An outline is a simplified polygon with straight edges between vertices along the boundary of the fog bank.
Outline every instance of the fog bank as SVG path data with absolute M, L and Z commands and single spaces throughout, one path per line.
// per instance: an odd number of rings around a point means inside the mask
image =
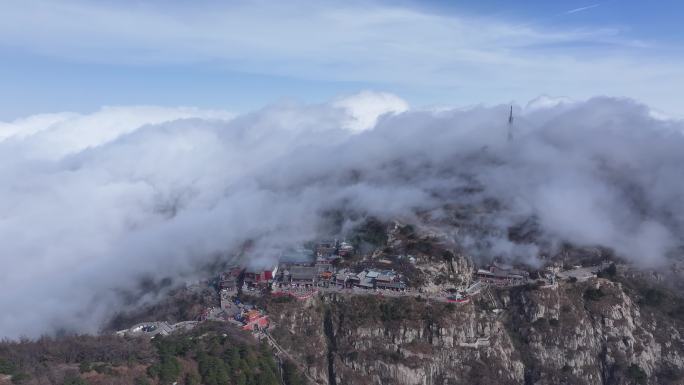
M 629 100 L 598 98 L 582 102 L 545 99 L 514 109 L 513 141 L 507 141 L 508 105 L 416 112 L 395 95 L 365 92 L 318 105 L 278 104 L 244 115 L 187 108 L 124 107 L 106 108 L 89 115 L 47 114 L 0 124 L 0 241 L 0 337 L 34 336 L 59 329 L 93 332 L 122 305 L 118 291 L 136 285 L 141 277 L 192 277 L 197 267 L 221 255 L 228 255 L 249 240 L 256 242 L 252 258 L 268 261 L 280 249 L 321 236 L 322 215 L 334 209 L 387 219 L 402 218 L 410 221 L 418 210 L 438 218 L 445 204 L 462 204 L 484 199 L 500 201 L 500 209 L 483 219 L 490 225 L 502 230 L 533 217 L 545 242 L 605 246 L 644 266 L 659 266 L 682 241 L 684 218 L 684 123 L 655 117 L 647 107 Z M 471 252 L 509 257 L 534 257 L 535 245 L 517 245 L 495 234 L 486 247 Z M 463 239 L 463 245 L 473 245 L 472 239 Z

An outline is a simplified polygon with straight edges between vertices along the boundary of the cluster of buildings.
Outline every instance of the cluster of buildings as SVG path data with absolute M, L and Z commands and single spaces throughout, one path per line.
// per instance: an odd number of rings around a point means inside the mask
M 385 270 L 365 269 L 358 273 L 353 272 L 347 269 L 342 269 L 335 274 L 335 284 L 339 287 L 348 288 L 357 287 L 367 289 L 385 289 L 401 291 L 405 290 L 407 287 L 401 275 L 392 270 Z
M 300 250 L 296 258 L 287 257 L 296 262 L 287 262 L 275 263 L 269 267 L 256 269 L 252 268 L 232 267 L 218 276 L 218 284 L 220 295 L 220 307 L 207 308 L 199 320 L 214 320 L 230 322 L 244 330 L 256 332 L 267 329 L 270 325 L 269 317 L 265 312 L 252 305 L 242 303 L 235 295 L 239 289 L 259 292 L 268 289 L 275 295 L 289 295 L 301 299 L 306 299 L 318 292 L 318 288 L 339 289 L 349 289 L 353 288 L 403 291 L 407 290 L 407 285 L 402 275 L 392 270 L 377 268 L 338 268 L 336 260 L 355 252 L 347 242 L 319 242 L 312 250 L 306 251 Z M 545 272 L 540 272 L 538 278 L 532 280 L 528 271 L 495 263 L 475 272 L 473 282 L 458 290 L 454 289 L 443 299 L 448 302 L 465 303 L 487 286 L 508 287 L 523 285 L 533 282 L 546 282 L 542 287 L 557 287 L 556 279 L 574 279 L 581 281 L 596 277 L 597 273 L 608 266 L 608 261 L 600 265 L 587 267 L 575 266 L 569 270 L 563 270 L 555 265 L 548 267 Z M 145 322 L 117 332 L 120 336 L 146 336 L 151 337 L 169 334 L 177 330 L 185 330 L 193 328 L 198 321 L 188 321 L 175 324 L 163 322 Z M 461 343 L 461 346 L 478 347 L 487 345 L 489 341 L 485 338 L 479 338 Z M 302 261 L 308 258 L 308 262 Z
M 523 285 L 529 283 L 529 272 L 524 270 L 513 268 L 508 268 L 495 263 L 484 269 L 478 269 L 475 275 L 481 282 L 495 286 L 502 287 L 506 287 Z
M 248 310 L 244 310 L 234 316 L 233 319 L 238 322 L 243 330 L 250 331 L 266 330 L 269 326 L 269 320 L 268 316 L 264 311 L 254 308 Z
M 373 267 L 338 268 L 338 259 L 354 254 L 354 249 L 348 242 L 326 241 L 317 244 L 310 250 L 301 249 L 289 254 L 283 254 L 283 261 L 266 267 L 258 268 L 235 266 L 220 274 L 217 282 L 220 295 L 220 307 L 207 308 L 198 320 L 214 320 L 232 323 L 243 330 L 257 332 L 268 329 L 270 325 L 268 314 L 252 305 L 242 303 L 235 294 L 240 290 L 259 292 L 270 290 L 275 295 L 286 295 L 305 300 L 323 289 L 347 289 L 356 288 L 373 290 L 379 289 L 403 292 L 408 289 L 403 275 L 393 270 Z M 531 279 L 529 271 L 495 263 L 474 272 L 474 280 L 463 287 L 446 291 L 441 300 L 448 302 L 465 303 L 487 286 L 504 287 L 514 287 L 534 282 L 543 283 L 540 287 L 557 287 L 557 279 L 584 281 L 596 277 L 599 272 L 607 268 L 611 264 L 605 260 L 601 265 L 587 267 L 577 266 L 565 270 L 555 264 L 534 275 L 536 279 Z M 122 336 L 147 336 L 166 335 L 178 330 L 191 330 L 199 321 L 188 321 L 175 324 L 164 322 L 145 322 L 115 333 Z M 475 347 L 489 346 L 489 338 L 483 336 L 462 342 L 460 346 Z M 376 260 L 376 266 L 383 264 L 383 260 Z M 414 264 L 416 260 L 409 256 L 409 261 Z
M 610 266 L 610 261 L 603 261 L 601 264 L 593 266 L 572 266 L 565 271 L 562 265 L 553 264 L 538 272 L 537 278 L 531 280 L 529 272 L 521 269 L 511 268 L 506 267 L 496 264 L 491 265 L 485 269 L 479 269 L 474 276 L 482 283 L 500 287 L 507 287 L 523 285 L 535 282 L 540 283 L 542 288 L 552 288 L 557 287 L 558 279 L 567 280 L 575 280 L 581 282 L 597 277 L 598 273 Z
M 322 262 L 317 262 L 313 264 L 289 264 L 285 263 L 281 264 L 281 270 L 274 283 L 276 287 L 281 287 L 289 285 L 308 287 L 321 286 L 328 287 L 334 274 L 334 269 L 330 263 Z
M 562 268 L 557 269 L 556 274 L 558 278 L 563 279 L 569 280 L 574 279 L 580 282 L 583 282 L 597 277 L 599 273 L 603 270 L 607 269 L 611 263 L 608 261 L 603 261 L 601 264 L 592 266 L 582 266 L 578 265 L 574 266 L 567 270 L 563 270 Z
M 318 288 L 316 287 L 333 288 L 351 288 L 403 290 L 407 287 L 401 275 L 392 270 L 363 269 L 359 273 L 348 268 L 337 269 L 331 264 L 324 262 L 318 261 L 310 265 L 294 264 L 282 264 L 280 272 L 273 281 L 273 289 L 281 289 L 291 287 Z
M 317 260 L 326 260 L 330 261 L 336 259 L 350 256 L 354 254 L 354 247 L 350 243 L 343 241 L 333 240 L 335 241 L 322 241 L 316 244 L 314 248 L 314 254 Z
M 340 269 L 336 268 L 336 260 L 354 254 L 354 249 L 352 245 L 346 242 L 332 241 L 324 241 L 316 244 L 313 249 L 307 252 L 299 250 L 294 262 L 284 261 L 269 267 L 259 269 L 235 267 L 219 275 L 218 280 L 219 289 L 223 293 L 235 293 L 239 288 L 245 291 L 261 291 L 269 288 L 275 292 L 293 289 L 338 288 L 351 288 L 355 287 L 369 289 L 405 290 L 407 286 L 401 275 L 392 270 L 368 269 L 357 271 L 347 268 Z
M 292 284 L 308 286 L 325 285 L 331 283 L 334 273 L 333 264 L 337 260 L 355 253 L 352 245 L 346 242 L 334 241 L 324 241 L 316 244 L 312 250 L 296 250 L 285 254 L 278 259 L 284 259 L 280 264 L 276 263 L 264 268 L 244 267 L 234 267 L 220 274 L 218 278 L 219 290 L 236 291 L 241 287 L 246 290 L 256 290 L 271 287 L 274 283 L 283 284 Z M 292 259 L 296 262 L 287 262 Z
M 115 334 L 119 336 L 132 337 L 137 337 L 144 336 L 152 338 L 158 335 L 164 336 L 172 333 L 176 331 L 189 330 L 193 328 L 197 325 L 198 321 L 184 321 L 173 324 L 163 321 L 155 321 L 151 322 L 146 322 L 137 324 L 127 329 L 117 331 Z
M 218 281 L 218 287 L 220 291 L 226 291 L 233 292 L 237 291 L 240 280 L 243 274 L 244 269 L 240 267 L 233 267 L 225 272 L 219 274 Z
M 218 279 L 218 287 L 220 291 L 235 292 L 241 287 L 246 290 L 265 289 L 272 285 L 279 270 L 279 266 L 275 265 L 269 268 L 254 268 L 232 267 L 227 271 L 219 274 Z
M 263 310 L 259 309 L 254 305 L 243 303 L 238 299 L 233 296 L 234 292 L 226 289 L 220 290 L 220 308 L 210 308 L 208 313 L 204 319 L 223 321 L 227 321 L 232 323 L 244 330 L 253 331 L 265 330 L 269 327 L 270 323 L 268 316 Z

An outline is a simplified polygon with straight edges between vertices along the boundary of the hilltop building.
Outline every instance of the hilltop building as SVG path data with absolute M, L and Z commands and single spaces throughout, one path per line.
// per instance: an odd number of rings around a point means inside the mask
M 475 275 L 482 281 L 497 286 L 516 286 L 526 284 L 529 279 L 529 272 L 520 269 L 510 268 L 505 268 L 495 264 L 486 269 L 479 269 Z

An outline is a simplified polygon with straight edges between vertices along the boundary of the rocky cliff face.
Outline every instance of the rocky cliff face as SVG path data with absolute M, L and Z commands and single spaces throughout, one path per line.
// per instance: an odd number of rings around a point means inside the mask
M 306 306 L 296 303 L 275 310 L 277 327 L 273 334 L 281 343 L 304 362 L 310 363 L 310 374 L 324 384 L 426 384 L 471 383 L 475 379 L 489 379 L 503 383 L 517 383 L 523 380 L 523 366 L 520 360 L 511 359 L 515 349 L 501 322 L 493 312 L 475 312 L 475 306 L 470 304 L 459 306 L 442 303 L 431 303 L 413 298 L 381 299 L 375 297 L 328 295 L 311 300 Z M 483 362 L 496 361 L 499 372 L 480 368 Z
M 502 294 L 509 303 L 507 311 L 506 324 L 509 333 L 517 343 L 517 350 L 525 367 L 525 382 L 538 384 L 569 383 L 573 384 L 684 383 L 683 368 L 684 341 L 682 337 L 683 325 L 676 317 L 663 313 L 661 308 L 646 298 L 640 298 L 638 293 L 624 288 L 622 283 L 602 279 L 584 284 L 565 284 L 556 289 L 516 290 Z
M 385 298 L 373 296 L 344 296 L 337 294 L 322 295 L 307 302 L 270 302 L 268 306 L 276 325 L 273 335 L 291 354 L 308 367 L 309 374 L 321 384 L 628 384 L 684 384 L 684 343 L 682 321 L 657 307 L 636 303 L 644 300 L 638 292 L 617 282 L 599 279 L 585 283 L 565 283 L 556 288 L 521 288 L 484 293 L 471 303 L 462 305 L 430 302 L 419 298 Z

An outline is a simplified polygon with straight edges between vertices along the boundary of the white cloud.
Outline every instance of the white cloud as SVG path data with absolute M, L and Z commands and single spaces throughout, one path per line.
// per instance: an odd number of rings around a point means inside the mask
M 545 109 L 557 107 L 574 103 L 573 99 L 566 97 L 555 97 L 547 95 L 542 95 L 529 101 L 525 107 L 525 111 L 533 111 L 541 109 Z
M 66 120 L 75 118 L 79 114 L 71 113 L 57 113 L 55 114 L 44 114 L 36 115 L 21 119 L 18 119 L 12 122 L 0 122 L 0 141 L 10 138 L 14 138 L 21 139 L 26 137 L 55 124 Z
M 597 4 L 587 5 L 589 6 L 580 7 L 569 10 L 564 13 L 566 14 L 572 14 L 585 11 L 596 8 L 600 6 L 600 3 L 595 3 Z
M 9 122 L 0 122 L 0 143 L 5 142 L 6 149 L 13 146 L 21 148 L 22 155 L 37 159 L 57 159 L 69 154 L 81 151 L 89 147 L 95 147 L 111 141 L 125 134 L 133 131 L 147 124 L 157 124 L 182 119 L 194 118 L 230 120 L 233 116 L 232 112 L 205 110 L 185 107 L 170 108 L 147 106 L 137 106 L 135 107 L 104 107 L 95 113 L 86 115 L 73 113 L 41 114 Z
M 333 103 L 334 107 L 345 109 L 352 118 L 344 125 L 353 131 L 358 132 L 369 129 L 375 126 L 379 117 L 386 114 L 405 112 L 410 108 L 407 102 L 393 94 L 364 91 L 357 94 L 340 98 Z
M 682 105 L 674 90 L 684 88 L 684 61 L 678 50 L 637 39 L 616 28 L 559 28 L 543 27 L 490 17 L 465 16 L 457 12 L 438 15 L 416 7 L 394 6 L 372 1 L 347 3 L 298 1 L 294 3 L 255 2 L 162 3 L 94 2 L 74 0 L 9 0 L 0 5 L 0 45 L 71 60 L 132 65 L 178 64 L 223 66 L 232 70 L 317 80 L 366 82 L 448 90 L 455 103 L 466 104 L 474 101 L 527 100 L 541 93 L 560 94 L 583 100 L 594 95 L 610 95 L 635 97 L 676 116 L 681 114 Z
M 440 210 L 447 203 L 461 205 L 493 198 L 502 203 L 501 211 L 480 214 L 476 231 L 468 226 L 458 228 L 456 240 L 470 246 L 473 254 L 529 257 L 546 243 L 602 244 L 639 263 L 658 265 L 672 248 L 681 244 L 684 225 L 683 125 L 680 121 L 652 119 L 648 108 L 630 101 L 600 98 L 528 111 L 515 122 L 518 134 L 513 142 L 506 142 L 507 105 L 455 110 L 426 111 L 414 110 L 384 116 L 374 127 L 360 131 L 348 130 L 348 123 L 360 118 L 366 125 L 377 113 L 404 108 L 398 97 L 380 93 L 366 93 L 352 97 L 354 109 L 336 108 L 341 99 L 322 105 L 280 104 L 228 120 L 212 119 L 225 114 L 183 109 L 128 108 L 104 109 L 89 115 L 60 114 L 29 118 L 12 123 L 13 135 L 0 142 L 0 264 L 0 330 L 5 336 L 36 335 L 61 327 L 94 332 L 108 316 L 123 306 L 118 290 L 135 290 L 140 277 L 183 279 L 195 275 L 198 267 L 218 255 L 228 255 L 250 239 L 257 245 L 249 256 L 253 262 L 271 258 L 278 249 L 318 237 L 330 209 L 389 218 L 411 218 L 415 209 L 434 213 L 437 222 L 449 219 Z M 513 244 L 505 236 L 507 226 L 534 217 L 542 228 L 541 245 Z M 44 136 L 58 134 L 57 147 L 46 146 Z M 483 192 L 464 193 L 474 182 L 484 188 Z M 17 126 L 28 127 L 29 135 L 18 134 Z M 175 120 L 192 115 L 206 118 Z

